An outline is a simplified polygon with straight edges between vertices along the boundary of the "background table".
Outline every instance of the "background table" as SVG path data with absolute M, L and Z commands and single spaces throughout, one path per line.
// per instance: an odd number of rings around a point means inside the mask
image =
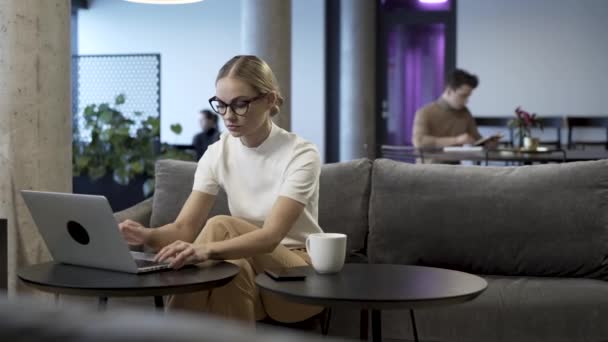
M 239 271 L 238 266 L 225 262 L 216 263 L 212 266 L 200 267 L 191 266 L 176 271 L 170 270 L 141 274 L 134 274 L 49 262 L 22 268 L 18 273 L 18 277 L 26 284 L 39 290 L 56 294 L 64 294 L 99 297 L 99 309 L 105 309 L 108 297 L 121 297 L 154 296 L 156 308 L 163 308 L 162 296 L 183 293 L 202 291 L 225 285 L 237 275 Z
M 441 162 L 450 162 L 471 161 L 488 163 L 488 161 L 495 161 L 525 163 L 544 162 L 563 162 L 584 161 L 608 159 L 608 150 L 601 148 L 577 149 L 551 149 L 545 152 L 522 152 L 511 149 L 485 150 L 479 151 L 444 151 L 441 149 L 418 149 L 411 146 L 401 146 L 383 145 L 381 148 L 383 158 L 391 159 L 400 161 L 415 162 L 417 158 L 426 161 L 431 160 Z
M 455 304 L 472 300 L 486 289 L 488 283 L 483 279 L 472 274 L 444 269 L 417 266 L 380 264 L 346 264 L 340 273 L 329 275 L 318 274 L 311 268 L 307 268 L 307 278 L 303 281 L 276 281 L 264 274 L 256 276 L 256 284 L 263 290 L 278 294 L 288 300 L 299 303 L 332 307 L 346 307 L 366 310 L 372 309 L 372 341 L 381 341 L 381 310 L 398 309 L 409 309 L 415 340 L 418 340 L 415 318 L 413 309 L 426 307 Z

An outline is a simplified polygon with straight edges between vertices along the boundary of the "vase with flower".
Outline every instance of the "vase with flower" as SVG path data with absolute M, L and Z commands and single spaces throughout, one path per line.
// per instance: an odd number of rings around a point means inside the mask
M 509 127 L 515 130 L 515 133 L 519 140 L 519 145 L 520 149 L 529 150 L 536 150 L 539 145 L 539 139 L 531 136 L 532 128 L 537 127 L 543 130 L 542 122 L 536 113 L 531 114 L 527 111 L 523 110 L 519 105 L 515 110 L 515 117 L 509 121 Z

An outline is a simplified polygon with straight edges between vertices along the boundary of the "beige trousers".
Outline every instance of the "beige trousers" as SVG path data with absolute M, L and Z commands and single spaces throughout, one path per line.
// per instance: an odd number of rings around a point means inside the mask
M 270 293 L 260 291 L 255 284 L 255 278 L 257 274 L 264 272 L 264 268 L 277 267 L 290 267 L 305 266 L 311 263 L 306 251 L 300 250 L 291 250 L 280 244 L 272 253 L 259 255 L 248 258 L 228 261 L 238 266 L 241 270 L 234 279 L 225 286 L 206 291 L 187 294 L 183 294 L 170 296 L 167 305 L 168 310 L 180 309 L 203 312 L 220 315 L 227 318 L 236 319 L 253 323 L 268 316 L 277 321 L 288 323 L 303 321 L 321 312 L 323 308 L 319 307 L 292 303 Z M 229 216 L 216 216 L 209 219 L 194 243 L 206 243 L 227 240 L 242 235 L 260 228 L 244 220 Z

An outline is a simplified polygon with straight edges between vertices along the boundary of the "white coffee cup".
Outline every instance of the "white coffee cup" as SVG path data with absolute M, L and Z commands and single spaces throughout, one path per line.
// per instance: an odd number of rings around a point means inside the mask
M 316 272 L 323 274 L 337 273 L 342 269 L 345 261 L 346 253 L 347 237 L 345 234 L 333 233 L 315 233 L 309 235 L 306 241 L 306 248 L 312 262 L 312 265 Z

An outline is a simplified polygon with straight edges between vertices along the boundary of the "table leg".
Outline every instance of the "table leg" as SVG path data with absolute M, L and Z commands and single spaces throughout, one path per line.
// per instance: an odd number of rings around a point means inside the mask
M 108 298 L 109 297 L 99 297 L 98 304 L 98 310 L 101 311 L 105 311 L 107 306 Z
M 362 340 L 367 341 L 369 337 L 369 326 L 368 328 L 369 322 L 369 317 L 368 310 L 363 308 L 360 312 L 360 340 Z
M 379 310 L 372 310 L 371 313 L 372 318 L 371 316 L 372 323 L 371 321 L 372 329 L 372 341 L 375 342 L 380 342 L 382 341 L 382 337 L 381 316 L 381 311 Z
M 159 311 L 163 311 L 164 309 L 164 304 L 163 297 L 161 296 L 154 296 L 155 308 Z
M 410 309 L 410 315 L 412 328 L 415 342 L 419 342 L 419 339 L 417 329 L 414 312 L 413 309 Z
M 332 309 L 333 308 L 329 307 L 327 309 L 326 307 L 322 313 L 321 330 L 323 336 L 327 336 L 328 334 L 332 313 Z
M 55 306 L 59 306 L 60 302 L 60 295 L 56 293 L 55 295 L 54 293 L 54 298 Z

